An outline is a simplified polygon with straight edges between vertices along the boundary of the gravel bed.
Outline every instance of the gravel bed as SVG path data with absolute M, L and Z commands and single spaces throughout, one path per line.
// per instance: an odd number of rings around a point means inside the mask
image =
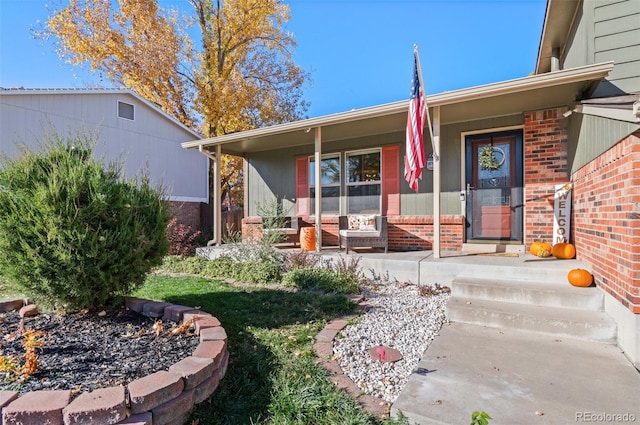
M 36 351 L 38 362 L 38 371 L 25 380 L 15 379 L 16 377 L 0 371 L 0 390 L 18 391 L 21 395 L 29 391 L 48 389 L 72 390 L 73 395 L 111 386 L 125 385 L 134 380 L 161 370 L 166 370 L 175 363 L 190 355 L 199 343 L 199 338 L 191 331 L 185 334 L 170 336 L 169 331 L 178 324 L 171 322 L 163 321 L 163 330 L 158 336 L 153 327 L 156 321 L 129 310 L 122 309 L 102 315 L 91 313 L 75 313 L 62 316 L 46 314 L 25 318 L 23 325 L 17 311 L 0 315 L 0 356 L 17 356 L 20 365 L 24 364 L 24 350 L 20 333 L 21 328 L 44 332 L 44 346 Z
M 388 402 L 394 402 L 431 342 L 437 335 L 446 319 L 445 314 L 445 304 L 449 297 L 449 289 L 445 287 L 424 287 L 400 282 L 380 283 L 371 282 L 363 288 L 363 294 L 371 308 L 357 319 L 356 323 L 349 325 L 339 333 L 334 342 L 334 356 L 347 376 L 366 394 L 381 398 Z M 382 362 L 372 359 L 367 350 L 380 344 L 400 351 L 403 358 L 396 362 Z

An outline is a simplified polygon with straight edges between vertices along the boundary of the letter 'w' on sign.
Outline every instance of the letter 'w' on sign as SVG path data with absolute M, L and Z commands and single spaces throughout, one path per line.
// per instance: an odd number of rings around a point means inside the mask
M 408 112 L 406 133 L 405 164 L 404 178 L 408 182 L 411 189 L 418 192 L 418 180 L 426 163 L 423 134 L 425 118 L 429 125 L 429 130 L 431 131 L 430 122 L 422 78 L 419 57 L 417 48 L 414 44 L 414 67 L 412 79 Z

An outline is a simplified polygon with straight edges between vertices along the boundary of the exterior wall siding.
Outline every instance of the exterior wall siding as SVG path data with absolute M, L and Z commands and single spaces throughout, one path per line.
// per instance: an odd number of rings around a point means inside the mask
M 572 173 L 578 170 L 614 146 L 622 139 L 640 128 L 640 124 L 614 120 L 596 116 L 577 114 L 572 114 L 569 119 L 569 151 L 570 169 Z
M 35 149 L 54 128 L 61 137 L 94 135 L 100 140 L 95 148 L 95 156 L 110 161 L 123 160 L 125 174 L 129 177 L 137 176 L 142 168 L 147 167 L 152 182 L 163 186 L 173 201 L 208 202 L 208 159 L 195 150 L 183 150 L 179 143 L 196 139 L 196 134 L 189 131 L 131 94 L 121 92 L 77 93 L 51 93 L 44 91 L 0 92 L 0 153 L 11 156 L 19 154 L 17 146 L 23 144 Z M 118 101 L 134 105 L 134 121 L 118 117 Z
M 626 138 L 572 175 L 574 184 L 572 220 L 572 227 L 579 260 L 589 265 L 592 270 L 596 284 L 635 314 L 640 314 L 640 131 Z
M 524 116 L 525 125 L 524 132 L 525 204 L 525 245 L 529 245 L 535 241 L 544 240 L 549 242 L 553 241 L 553 219 L 554 215 L 553 206 L 555 185 L 569 182 L 567 159 L 567 119 L 562 115 L 566 108 L 554 108 L 549 110 L 526 112 Z
M 609 0 L 599 0 L 593 1 L 594 15 L 593 27 L 594 35 L 594 42 L 593 63 L 603 62 L 611 60 L 615 61 L 616 65 L 607 80 L 622 91 L 627 93 L 640 91 L 640 3 L 636 0 L 613 1 Z

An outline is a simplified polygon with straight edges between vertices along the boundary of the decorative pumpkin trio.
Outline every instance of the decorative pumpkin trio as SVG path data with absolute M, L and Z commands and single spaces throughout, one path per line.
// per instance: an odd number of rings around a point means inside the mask
M 536 241 L 531 244 L 530 249 L 530 253 L 541 258 L 554 257 L 560 259 L 573 259 L 577 253 L 574 245 L 567 242 L 558 243 L 552 246 L 551 244 L 543 241 Z M 570 284 L 580 287 L 589 287 L 593 282 L 593 276 L 589 271 L 582 269 L 573 269 L 569 271 L 567 278 Z

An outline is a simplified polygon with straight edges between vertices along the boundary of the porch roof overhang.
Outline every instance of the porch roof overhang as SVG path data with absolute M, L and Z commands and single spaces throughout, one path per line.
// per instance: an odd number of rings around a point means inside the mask
M 567 106 L 571 110 L 575 102 L 587 98 L 602 79 L 608 75 L 613 68 L 613 61 L 537 75 L 427 96 L 427 103 L 431 109 L 440 107 L 441 125 L 515 114 L 530 110 L 537 110 L 549 107 Z M 407 100 L 396 102 L 308 119 L 183 143 L 182 147 L 186 149 L 212 150 L 219 145 L 223 153 L 242 156 L 247 153 L 287 148 L 303 145 L 313 145 L 315 141 L 313 128 L 322 128 L 322 143 L 401 131 L 406 128 Z

